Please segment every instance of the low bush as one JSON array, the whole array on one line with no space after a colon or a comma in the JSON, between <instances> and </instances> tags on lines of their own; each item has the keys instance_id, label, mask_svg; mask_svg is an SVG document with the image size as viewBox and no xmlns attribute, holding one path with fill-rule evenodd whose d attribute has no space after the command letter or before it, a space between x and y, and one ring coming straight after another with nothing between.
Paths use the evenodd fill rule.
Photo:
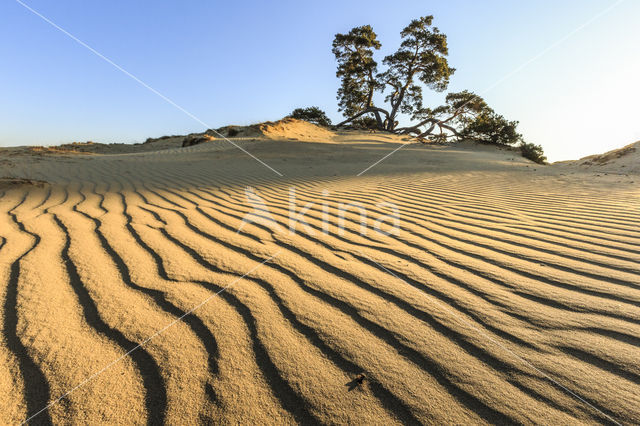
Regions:
<instances>
[{"instance_id":1,"label":"low bush","mask_svg":"<svg viewBox=\"0 0 640 426\"><path fill-rule=\"evenodd\" d=\"M539 145L537 145L532 143L528 143L523 141L520 146L521 153L523 157L535 162L539 164L546 164L548 158L544 155L543 148Z\"/></svg>"},{"instance_id":2,"label":"low bush","mask_svg":"<svg viewBox=\"0 0 640 426\"><path fill-rule=\"evenodd\" d=\"M314 124L327 127L331 125L331 120L327 116L324 111L319 108L315 106L305 108L296 108L288 117L306 121Z\"/></svg>"}]
</instances>

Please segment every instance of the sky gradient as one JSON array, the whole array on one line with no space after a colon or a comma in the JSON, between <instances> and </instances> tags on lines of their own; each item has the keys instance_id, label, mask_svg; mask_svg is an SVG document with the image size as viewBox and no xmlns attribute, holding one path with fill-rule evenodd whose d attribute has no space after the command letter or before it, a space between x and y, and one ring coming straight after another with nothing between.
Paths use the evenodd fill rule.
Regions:
<instances>
[{"instance_id":1,"label":"sky gradient","mask_svg":"<svg viewBox=\"0 0 640 426\"><path fill-rule=\"evenodd\" d=\"M482 95L496 111L521 123L519 129L527 141L541 144L551 161L574 159L620 147L640 139L637 100L640 96L640 1L578 0L521 2L503 1L410 1L393 3L372 1L278 2L218 2L193 0L188 2L116 1L105 2L24 0L24 2L212 127L280 119L296 107L318 105L335 121L340 119L335 98L338 84L331 44L334 35L359 25L372 24L383 46L376 59L394 51L399 43L399 31L414 18L432 13L435 25L448 36L450 64L457 69L448 91L471 90ZM75 141L140 142L152 136L203 131L205 127L12 0L0 1L0 55L4 60L0 72L0 146L35 144L46 145ZM442 101L443 94L425 92L425 104L436 106ZM616 5L596 19L592 19L610 6Z\"/></svg>"}]
</instances>

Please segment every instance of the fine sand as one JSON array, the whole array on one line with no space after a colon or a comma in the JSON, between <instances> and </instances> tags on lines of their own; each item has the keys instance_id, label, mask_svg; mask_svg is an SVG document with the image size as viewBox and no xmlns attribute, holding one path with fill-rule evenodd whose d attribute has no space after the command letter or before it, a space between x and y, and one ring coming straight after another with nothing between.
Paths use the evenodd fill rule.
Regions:
<instances>
[{"instance_id":1,"label":"fine sand","mask_svg":"<svg viewBox=\"0 0 640 426\"><path fill-rule=\"evenodd\" d=\"M426 424L525 423L562 424L614 422L640 424L640 175L633 173L639 158L634 150L605 158L541 166L520 157L518 152L470 143L449 146L416 144L400 137L353 131L336 133L291 121L240 130L234 142L284 175L278 175L226 141L217 140L182 149L180 137L153 140L138 146L79 145L71 148L0 149L0 213L0 424L17 424L35 415L31 422L77 423L266 424L283 423ZM289 231L290 196L308 224L297 223L295 234ZM398 207L398 233L389 236L375 230L391 231L393 206ZM364 169L399 147L396 153L358 177ZM252 220L238 231L247 213ZM339 207L353 203L341 216Z\"/></svg>"}]
</instances>

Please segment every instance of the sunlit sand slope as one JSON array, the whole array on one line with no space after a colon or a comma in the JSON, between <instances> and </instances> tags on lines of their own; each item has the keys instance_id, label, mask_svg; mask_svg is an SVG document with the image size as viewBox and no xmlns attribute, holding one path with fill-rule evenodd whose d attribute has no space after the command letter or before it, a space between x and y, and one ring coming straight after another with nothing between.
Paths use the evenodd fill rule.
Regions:
<instances>
[{"instance_id":1,"label":"sunlit sand slope","mask_svg":"<svg viewBox=\"0 0 640 426\"><path fill-rule=\"evenodd\" d=\"M35 423L282 423L530 423L561 424L605 422L640 423L640 194L632 176L602 177L535 165L510 152L481 146L433 147L411 144L360 176L356 175L398 146L399 138L348 133L322 143L295 141L239 141L243 147L282 174L278 175L224 141L140 154L31 157L16 157L2 167L2 175L20 175L49 184L6 183L0 184L0 311L0 424L18 423L30 418ZM386 236L375 229L390 230L393 208L398 211L398 233ZM292 194L296 212L307 211L290 233Z\"/></svg>"}]
</instances>

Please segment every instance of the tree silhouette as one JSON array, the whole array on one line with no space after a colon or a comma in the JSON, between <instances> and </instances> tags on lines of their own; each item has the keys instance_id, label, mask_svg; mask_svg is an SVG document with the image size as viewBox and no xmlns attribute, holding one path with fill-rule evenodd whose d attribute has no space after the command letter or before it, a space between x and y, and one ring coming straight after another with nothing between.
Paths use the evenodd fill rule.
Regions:
<instances>
[{"instance_id":1,"label":"tree silhouette","mask_svg":"<svg viewBox=\"0 0 640 426\"><path fill-rule=\"evenodd\" d=\"M298 119L313 123L318 125L325 126L331 126L331 121L324 112L320 108L316 106L305 108L297 108L293 110L289 117Z\"/></svg>"},{"instance_id":2,"label":"tree silhouette","mask_svg":"<svg viewBox=\"0 0 640 426\"><path fill-rule=\"evenodd\" d=\"M375 91L383 88L377 77L377 63L373 58L373 49L379 50L381 45L371 26L354 27L348 34L336 34L333 44L332 51L338 63L336 75L341 81L341 85L338 91L338 99L339 111L343 111L348 116L353 116L364 111L372 111L376 117L378 124L382 127L382 122L378 112L373 109L373 96Z\"/></svg>"},{"instance_id":3,"label":"tree silhouette","mask_svg":"<svg viewBox=\"0 0 640 426\"><path fill-rule=\"evenodd\" d=\"M337 95L339 108L348 118L336 126L341 126L351 122L358 123L364 120L370 126L374 123L378 129L396 133L413 134L419 138L439 141L467 139L473 139L481 142L503 144L513 144L523 139L516 129L518 121L509 121L489 107L482 97L467 90L448 94L444 105L432 109L423 106L423 91L425 87L438 92L445 91L455 70L449 66L447 59L448 54L447 37L433 26L433 16L426 16L412 21L401 33L401 44L396 52L385 57L382 62L387 68L382 72L378 72L378 65L374 58L374 51L380 49L381 44L371 26L367 25L353 28L348 34L336 34L332 49L338 64L336 75L340 78L341 84ZM407 115L418 122L407 127L398 127L398 114ZM374 95L377 90L385 95L383 107L374 104Z\"/></svg>"},{"instance_id":4,"label":"tree silhouette","mask_svg":"<svg viewBox=\"0 0 640 426\"><path fill-rule=\"evenodd\" d=\"M449 79L455 70L449 67L446 57L448 53L446 38L437 28L432 26L433 16L427 16L414 20L401 31L402 42L398 50L394 53L385 57L382 62L388 68L382 73L377 73L377 63L373 58L373 51L381 46L373 29L369 25L353 28L348 34L336 34L333 44L333 52L338 63L337 75L341 80L341 86L338 92L339 110L344 112L348 119L338 125L343 125L365 114L373 114L376 118L379 128L393 132L397 126L397 117L398 113L413 114L422 106L422 87L418 82L434 90L443 91L448 85ZM374 106L373 97L375 91L387 92L385 100L389 105L387 109Z\"/></svg>"}]
</instances>

